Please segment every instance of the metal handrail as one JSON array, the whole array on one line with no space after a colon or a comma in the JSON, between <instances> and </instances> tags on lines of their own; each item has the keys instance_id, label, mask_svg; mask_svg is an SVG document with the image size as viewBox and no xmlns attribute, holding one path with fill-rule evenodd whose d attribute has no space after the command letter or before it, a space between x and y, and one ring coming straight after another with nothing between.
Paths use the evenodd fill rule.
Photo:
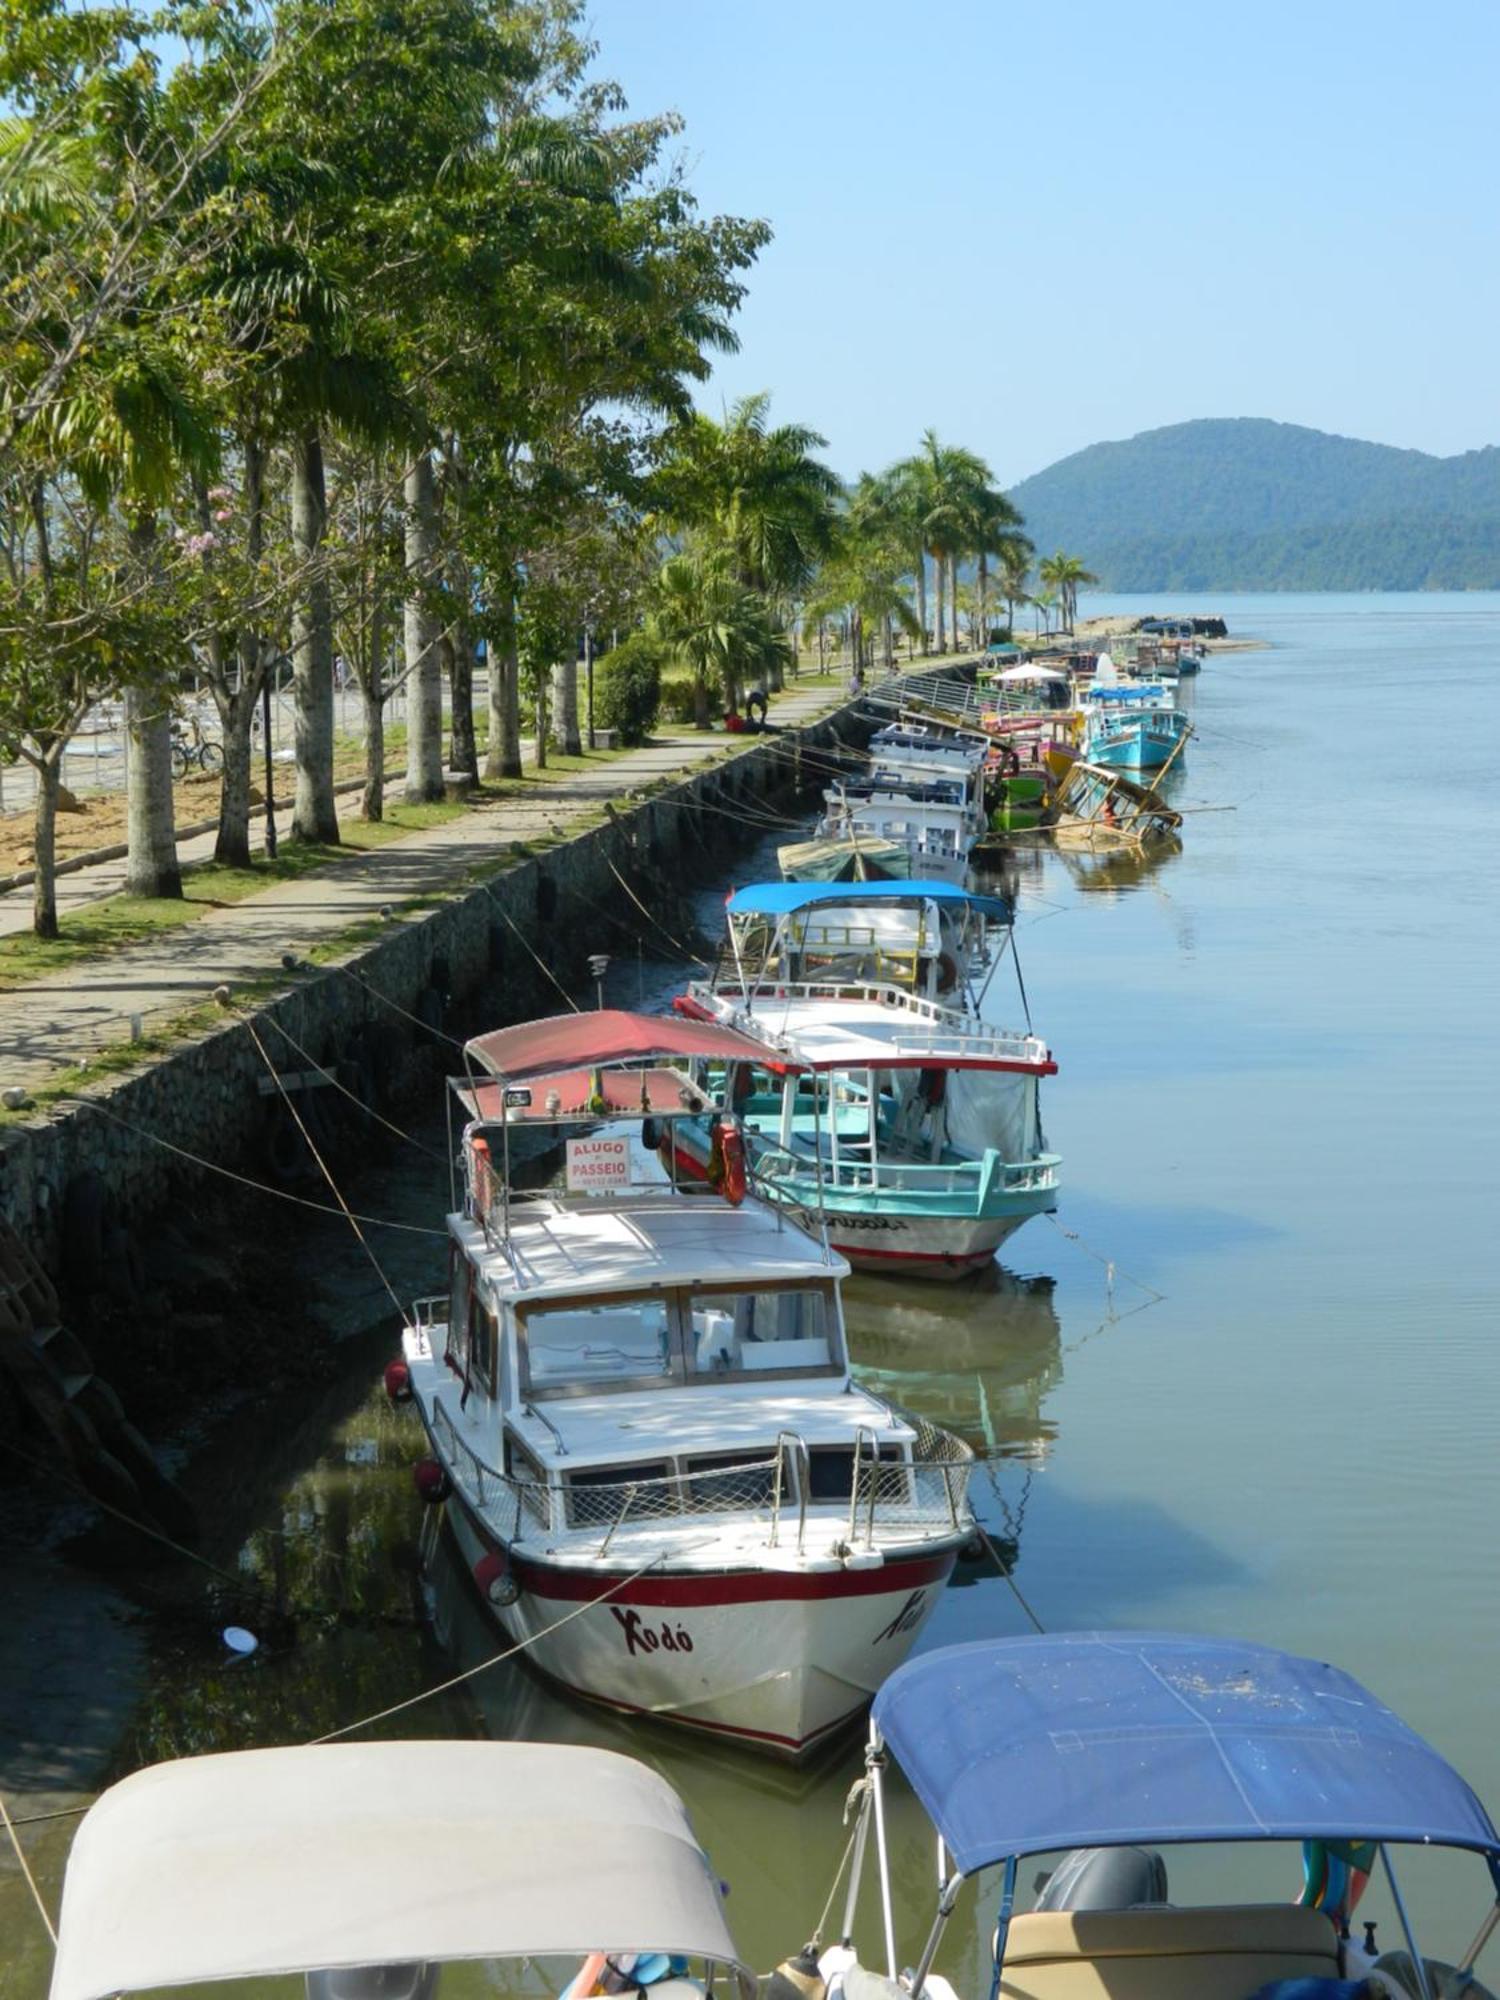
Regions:
<instances>
[{"instance_id":1,"label":"metal handrail","mask_svg":"<svg viewBox=\"0 0 1500 2000\"><path fill-rule=\"evenodd\" d=\"M849 1521L847 1539L852 1548L855 1542L859 1489L859 1476L863 1444L868 1440L872 1462L879 1463L879 1444L872 1427L861 1425L856 1427L851 1472ZM869 1482L872 1497L870 1522L867 1532L867 1546L873 1541L873 1498L875 1482L872 1478Z\"/></svg>"},{"instance_id":2,"label":"metal handrail","mask_svg":"<svg viewBox=\"0 0 1500 2000\"><path fill-rule=\"evenodd\" d=\"M789 1444L797 1472L796 1483L799 1498L799 1510L796 1552L800 1557L804 1550L808 1489L810 1482L810 1463L806 1444L799 1434L788 1429L778 1433L773 1486L771 1531L768 1546L775 1548L778 1542L786 1449Z\"/></svg>"}]
</instances>

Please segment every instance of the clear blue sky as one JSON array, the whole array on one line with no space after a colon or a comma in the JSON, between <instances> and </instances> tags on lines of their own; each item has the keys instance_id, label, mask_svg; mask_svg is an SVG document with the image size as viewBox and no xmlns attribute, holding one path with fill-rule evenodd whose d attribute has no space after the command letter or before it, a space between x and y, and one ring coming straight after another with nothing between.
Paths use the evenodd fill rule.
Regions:
<instances>
[{"instance_id":1,"label":"clear blue sky","mask_svg":"<svg viewBox=\"0 0 1500 2000\"><path fill-rule=\"evenodd\" d=\"M600 72L619 79L635 112L680 111L691 183L704 209L765 217L776 229L740 319L741 355L720 364L705 406L767 386L779 417L811 423L830 438L830 459L847 475L905 454L925 427L981 451L1006 484L1092 442L1199 416L1263 416L1447 455L1499 440L1500 292L1500 0L1299 0L613 0L591 0Z\"/></svg>"}]
</instances>

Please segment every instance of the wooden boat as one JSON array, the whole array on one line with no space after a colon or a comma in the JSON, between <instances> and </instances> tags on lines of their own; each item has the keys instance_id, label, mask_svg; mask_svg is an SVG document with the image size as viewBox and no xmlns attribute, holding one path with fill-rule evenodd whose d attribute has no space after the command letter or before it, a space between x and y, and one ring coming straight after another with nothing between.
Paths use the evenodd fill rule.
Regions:
<instances>
[{"instance_id":1,"label":"wooden boat","mask_svg":"<svg viewBox=\"0 0 1500 2000\"><path fill-rule=\"evenodd\" d=\"M912 855L906 843L881 838L849 826L841 838L826 836L782 845L777 849L778 863L785 881L830 882L904 879L911 874Z\"/></svg>"},{"instance_id":2,"label":"wooden boat","mask_svg":"<svg viewBox=\"0 0 1500 2000\"><path fill-rule=\"evenodd\" d=\"M1177 834L1183 821L1156 790L1118 771L1106 769L1056 750L1047 760L1057 783L1056 816L1050 832L1055 845L1101 851L1147 847Z\"/></svg>"},{"instance_id":3,"label":"wooden boat","mask_svg":"<svg viewBox=\"0 0 1500 2000\"><path fill-rule=\"evenodd\" d=\"M679 1063L796 1067L786 1051L725 1027L601 1010L501 1030L471 1040L451 1094L463 1113L462 1177L449 1218L450 1294L418 1304L387 1387L415 1403L432 1447L418 1490L441 1505L492 1617L540 1671L589 1699L797 1757L856 1715L913 1643L973 1526L966 1495L972 1453L948 1434L905 1418L850 1379L840 1294L846 1261L747 1188L744 1139L736 1121L714 1118L714 1167L689 1192L675 1184L676 1127L712 1113L712 1101ZM566 1184L521 1197L508 1170L513 1139L569 1132Z\"/></svg>"},{"instance_id":4,"label":"wooden boat","mask_svg":"<svg viewBox=\"0 0 1500 2000\"><path fill-rule=\"evenodd\" d=\"M1105 685L1098 681L1084 694L1082 755L1095 765L1135 772L1158 772L1172 762L1179 762L1191 727L1186 716L1178 710L1170 691L1162 683L1111 682Z\"/></svg>"}]
</instances>

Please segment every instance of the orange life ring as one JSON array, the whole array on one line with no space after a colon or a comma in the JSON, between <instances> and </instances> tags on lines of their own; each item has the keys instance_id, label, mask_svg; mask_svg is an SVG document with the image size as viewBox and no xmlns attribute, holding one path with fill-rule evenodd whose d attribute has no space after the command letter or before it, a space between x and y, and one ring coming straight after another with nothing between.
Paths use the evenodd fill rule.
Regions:
<instances>
[{"instance_id":1,"label":"orange life ring","mask_svg":"<svg viewBox=\"0 0 1500 2000\"><path fill-rule=\"evenodd\" d=\"M743 1202L747 1189L747 1164L743 1135L739 1128L733 1125L722 1128L721 1153L723 1174L722 1191L725 1199L733 1206L739 1206Z\"/></svg>"}]
</instances>

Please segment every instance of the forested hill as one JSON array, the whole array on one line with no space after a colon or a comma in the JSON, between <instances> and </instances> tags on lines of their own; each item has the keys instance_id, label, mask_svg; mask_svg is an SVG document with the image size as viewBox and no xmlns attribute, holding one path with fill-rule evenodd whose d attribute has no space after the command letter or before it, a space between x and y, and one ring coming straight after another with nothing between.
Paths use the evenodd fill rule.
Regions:
<instances>
[{"instance_id":1,"label":"forested hill","mask_svg":"<svg viewBox=\"0 0 1500 2000\"><path fill-rule=\"evenodd\" d=\"M1012 492L1039 554L1061 549L1081 557L1107 588L1119 590L1500 588L1500 448L1490 447L1446 459L1265 420L1245 418L1189 422L1086 448L1019 484Z\"/></svg>"}]
</instances>

